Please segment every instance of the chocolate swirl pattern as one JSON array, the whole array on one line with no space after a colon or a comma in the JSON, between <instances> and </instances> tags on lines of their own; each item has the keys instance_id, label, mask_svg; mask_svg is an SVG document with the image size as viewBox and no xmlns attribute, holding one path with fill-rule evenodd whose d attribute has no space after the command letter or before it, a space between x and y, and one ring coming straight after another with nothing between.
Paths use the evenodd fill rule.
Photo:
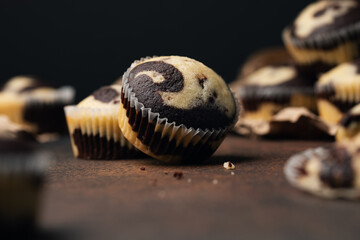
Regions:
<instances>
[{"instance_id":1,"label":"chocolate swirl pattern","mask_svg":"<svg viewBox=\"0 0 360 240\"><path fill-rule=\"evenodd\" d=\"M350 1L339 1L335 2L329 1L322 1L314 3L308 6L298 17L295 22L293 35L303 38L308 37L324 30L329 31L337 28L342 26L346 23L358 21L360 19L359 12L359 7L357 1Z\"/></svg>"},{"instance_id":2,"label":"chocolate swirl pattern","mask_svg":"<svg viewBox=\"0 0 360 240\"><path fill-rule=\"evenodd\" d=\"M210 71L199 74L188 69L204 67L199 63L188 58L179 64L179 58L159 58L155 60L143 62L134 67L129 74L128 82L139 101L144 104L145 107L150 108L161 116L166 116L170 122L175 122L178 124L183 124L188 127L207 129L230 125L235 113L235 106L233 102L227 103L226 98L233 100L231 95L227 96L224 90L228 90L227 84L218 84L215 73Z\"/></svg>"}]
</instances>

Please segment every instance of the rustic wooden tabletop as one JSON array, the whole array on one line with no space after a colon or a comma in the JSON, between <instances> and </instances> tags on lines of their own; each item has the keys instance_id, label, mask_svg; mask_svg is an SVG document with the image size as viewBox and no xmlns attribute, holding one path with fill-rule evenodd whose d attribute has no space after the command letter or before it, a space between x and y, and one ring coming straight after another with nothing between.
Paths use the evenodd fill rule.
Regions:
<instances>
[{"instance_id":1,"label":"rustic wooden tabletop","mask_svg":"<svg viewBox=\"0 0 360 240\"><path fill-rule=\"evenodd\" d=\"M108 161L94 161L73 159L69 139L64 138L57 142L47 144L43 147L53 151L56 158L49 172L43 198L40 219L41 236L47 239L200 239L354 239L360 239L360 203L341 200L333 201L321 199L292 188L286 181L283 174L283 165L289 156L310 147L330 144L330 142L250 140L234 136L229 136L210 160L202 165L190 166L165 166L152 159ZM226 161L232 161L237 167L234 171L225 170L222 165ZM174 172L183 172L182 178L174 178Z\"/></svg>"}]
</instances>

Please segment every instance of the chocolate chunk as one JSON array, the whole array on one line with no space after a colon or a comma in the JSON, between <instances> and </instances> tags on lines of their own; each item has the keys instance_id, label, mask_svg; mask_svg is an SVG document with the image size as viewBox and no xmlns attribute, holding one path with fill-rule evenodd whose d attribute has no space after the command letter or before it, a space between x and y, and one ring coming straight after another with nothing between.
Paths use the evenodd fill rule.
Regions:
<instances>
[{"instance_id":1,"label":"chocolate chunk","mask_svg":"<svg viewBox=\"0 0 360 240\"><path fill-rule=\"evenodd\" d=\"M214 104L215 101L213 97L209 97L208 101L212 104Z\"/></svg>"},{"instance_id":2,"label":"chocolate chunk","mask_svg":"<svg viewBox=\"0 0 360 240\"><path fill-rule=\"evenodd\" d=\"M199 83L202 88L203 90L204 88L204 82L207 81L207 77L206 76L202 74L199 74L195 77L197 78Z\"/></svg>"},{"instance_id":3,"label":"chocolate chunk","mask_svg":"<svg viewBox=\"0 0 360 240\"><path fill-rule=\"evenodd\" d=\"M103 87L98 90L97 90L92 94L96 100L106 103L110 102L116 98L120 95L117 91L110 87Z\"/></svg>"}]
</instances>

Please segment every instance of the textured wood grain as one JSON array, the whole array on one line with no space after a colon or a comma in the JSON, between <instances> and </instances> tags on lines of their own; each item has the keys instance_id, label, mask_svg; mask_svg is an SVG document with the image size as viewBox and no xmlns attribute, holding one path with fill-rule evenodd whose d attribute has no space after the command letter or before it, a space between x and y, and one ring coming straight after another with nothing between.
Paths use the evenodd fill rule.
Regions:
<instances>
[{"instance_id":1,"label":"textured wood grain","mask_svg":"<svg viewBox=\"0 0 360 240\"><path fill-rule=\"evenodd\" d=\"M53 237L57 239L238 239L357 239L360 235L360 208L358 203L345 201L332 201L320 199L292 188L284 179L283 170L284 163L291 154L312 147L331 144L327 142L279 141L256 141L230 136L224 142L214 156L206 164L193 166L170 166L162 165L151 159L111 161L93 161L73 159L69 141L65 138L56 143L47 144L46 148L53 150L56 157L54 166L50 169L43 200L43 205L40 222L43 233L47 238ZM233 175L221 165L226 161L230 161L237 165ZM176 172L183 172L182 179L177 179L172 175Z\"/></svg>"}]
</instances>

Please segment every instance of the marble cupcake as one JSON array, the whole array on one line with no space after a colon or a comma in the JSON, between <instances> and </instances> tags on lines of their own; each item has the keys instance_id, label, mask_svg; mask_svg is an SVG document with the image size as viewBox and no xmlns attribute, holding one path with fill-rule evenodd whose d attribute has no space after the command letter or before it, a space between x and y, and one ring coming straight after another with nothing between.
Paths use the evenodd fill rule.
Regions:
<instances>
[{"instance_id":1,"label":"marble cupcake","mask_svg":"<svg viewBox=\"0 0 360 240\"><path fill-rule=\"evenodd\" d=\"M256 71L244 78L238 88L234 89L235 93L239 98L244 109L242 117L253 119L260 119L269 120L278 112L284 108L289 106L298 107L305 107L313 111L316 111L316 101L314 95L314 88L312 82L300 76L294 66L288 65L268 65Z\"/></svg>"},{"instance_id":2,"label":"marble cupcake","mask_svg":"<svg viewBox=\"0 0 360 240\"><path fill-rule=\"evenodd\" d=\"M10 234L14 236L31 232L36 228L37 219L41 202L41 196L46 169L47 169L50 163L51 156L49 153L41 151L35 149L34 141L31 137L30 133L28 133L18 125L9 121L7 117L0 116L0 219L2 234Z\"/></svg>"},{"instance_id":3,"label":"marble cupcake","mask_svg":"<svg viewBox=\"0 0 360 240\"><path fill-rule=\"evenodd\" d=\"M336 144L329 148L320 147L315 149L309 149L303 152L296 154L289 159L285 165L284 172L287 179L293 186L302 190L325 198L329 198L360 199L360 157L359 153L354 146Z\"/></svg>"},{"instance_id":4,"label":"marble cupcake","mask_svg":"<svg viewBox=\"0 0 360 240\"><path fill-rule=\"evenodd\" d=\"M272 48L268 48L260 50L254 53L247 58L245 62L242 66L239 72L239 76L238 76L237 80L240 80L253 73L261 68L271 65L288 65L292 63L293 61L292 57L290 55L287 50L283 47L270 47Z\"/></svg>"},{"instance_id":5,"label":"marble cupcake","mask_svg":"<svg viewBox=\"0 0 360 240\"><path fill-rule=\"evenodd\" d=\"M72 103L75 93L74 89L70 87L55 88L33 76L18 76L11 79L5 84L0 93L0 114L5 114L13 121L31 128L35 133L56 132L64 132L66 128L65 118L63 110L64 106Z\"/></svg>"},{"instance_id":6,"label":"marble cupcake","mask_svg":"<svg viewBox=\"0 0 360 240\"><path fill-rule=\"evenodd\" d=\"M78 105L68 106L65 107L66 118L71 139L74 156L78 158L87 159L91 159L108 160L130 158L138 156L139 152L125 139L118 125L118 117L120 102L121 85L112 85L103 87L97 90L91 95L81 101Z\"/></svg>"},{"instance_id":7,"label":"marble cupcake","mask_svg":"<svg viewBox=\"0 0 360 240\"><path fill-rule=\"evenodd\" d=\"M174 56L165 56L163 57L146 58L134 62L124 75L119 118L119 125L125 137L138 149L152 157L168 163L195 163L209 158L222 142L226 134L233 126L237 118L237 107L233 96L223 79L211 69L197 61L186 57Z\"/></svg>"},{"instance_id":8,"label":"marble cupcake","mask_svg":"<svg viewBox=\"0 0 360 240\"><path fill-rule=\"evenodd\" d=\"M360 102L360 60L342 64L322 75L316 85L316 93L318 105L319 116L328 123L337 125L345 113Z\"/></svg>"},{"instance_id":9,"label":"marble cupcake","mask_svg":"<svg viewBox=\"0 0 360 240\"><path fill-rule=\"evenodd\" d=\"M284 30L283 35L284 42L287 48L294 58L301 73L306 75L313 76L326 71L339 64L344 62L351 61L358 57L360 52L360 6L358 1L348 0L342 1L320 1L312 3L302 11L293 23Z\"/></svg>"}]
</instances>

